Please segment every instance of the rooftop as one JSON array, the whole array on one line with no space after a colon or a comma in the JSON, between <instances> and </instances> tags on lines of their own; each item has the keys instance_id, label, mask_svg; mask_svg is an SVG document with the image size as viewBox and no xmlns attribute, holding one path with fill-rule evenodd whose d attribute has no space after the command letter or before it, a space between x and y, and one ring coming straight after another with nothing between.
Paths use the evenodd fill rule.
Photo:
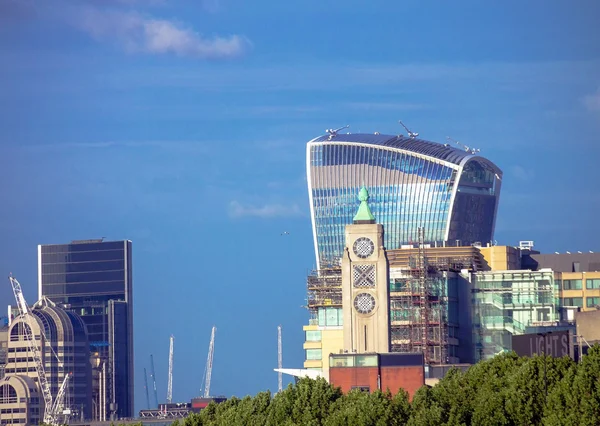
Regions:
<instances>
[{"instance_id":1,"label":"rooftop","mask_svg":"<svg viewBox=\"0 0 600 426\"><path fill-rule=\"evenodd\" d=\"M375 145L400 149L424 155L459 165L465 158L477 156L471 152L464 149L459 149L447 144L442 144L417 138L412 138L401 135L385 135L377 133L373 134L353 133L348 133L344 134L328 134L315 138L310 142L327 142L336 143L340 142L359 143Z\"/></svg>"}]
</instances>

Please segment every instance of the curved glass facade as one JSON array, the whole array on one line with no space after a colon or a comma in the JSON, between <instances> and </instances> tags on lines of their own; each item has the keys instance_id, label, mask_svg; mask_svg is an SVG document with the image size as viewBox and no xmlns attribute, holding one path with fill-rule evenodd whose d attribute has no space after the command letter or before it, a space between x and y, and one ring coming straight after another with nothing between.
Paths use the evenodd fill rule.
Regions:
<instances>
[{"instance_id":1,"label":"curved glass facade","mask_svg":"<svg viewBox=\"0 0 600 426\"><path fill-rule=\"evenodd\" d=\"M307 148L307 171L312 224L319 267L338 263L343 251L346 225L351 224L358 207L357 195L362 185L366 186L370 194L369 205L376 221L384 226L384 244L387 249L395 249L417 241L417 227L425 227L425 238L428 243L450 241L461 240L461 244L469 244L476 241L489 242L492 238L500 186L501 171L488 160L451 147L430 142L393 136L351 134L335 136L333 140L322 137L309 142Z\"/></svg>"}]
</instances>

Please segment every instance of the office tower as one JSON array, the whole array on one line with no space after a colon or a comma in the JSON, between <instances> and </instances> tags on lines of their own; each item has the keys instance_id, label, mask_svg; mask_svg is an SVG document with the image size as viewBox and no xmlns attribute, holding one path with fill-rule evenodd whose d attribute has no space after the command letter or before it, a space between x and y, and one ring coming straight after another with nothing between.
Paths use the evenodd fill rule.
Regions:
<instances>
[{"instance_id":1,"label":"office tower","mask_svg":"<svg viewBox=\"0 0 600 426\"><path fill-rule=\"evenodd\" d=\"M34 360L34 354L27 339L26 328L31 324L32 334L39 345L46 377L54 402L65 379L69 375L63 396L63 406L65 410L61 410L56 413L61 424L70 420L90 419L92 409L92 399L89 391L92 381L88 339L85 326L79 316L61 308L56 304L44 297L31 307L31 318L27 318L19 315L12 319L6 333L7 356L6 361L5 376L0 385L0 418L10 424L37 424L43 420L44 408L44 400L39 384L39 376Z\"/></svg>"},{"instance_id":2,"label":"office tower","mask_svg":"<svg viewBox=\"0 0 600 426\"><path fill-rule=\"evenodd\" d=\"M318 268L339 264L344 248L345 226L351 224L356 210L356 195L364 184L369 190L371 211L385 230L384 244L387 250L418 241L417 228L425 228L425 242L431 244L460 246L480 242L484 245L493 239L495 220L500 192L502 172L495 164L477 154L476 150L462 149L409 137L374 134L338 134L334 132L314 139L307 143L307 176L315 252Z\"/></svg>"},{"instance_id":3,"label":"office tower","mask_svg":"<svg viewBox=\"0 0 600 426\"><path fill-rule=\"evenodd\" d=\"M80 315L87 328L90 344L90 350L102 365L96 368L106 373L103 380L93 380L98 385L94 390L95 419L100 420L132 417L134 397L133 378L133 311L132 288L132 242L128 241L81 240L65 244L38 246L38 281L40 297L45 296L64 307Z\"/></svg>"}]
</instances>

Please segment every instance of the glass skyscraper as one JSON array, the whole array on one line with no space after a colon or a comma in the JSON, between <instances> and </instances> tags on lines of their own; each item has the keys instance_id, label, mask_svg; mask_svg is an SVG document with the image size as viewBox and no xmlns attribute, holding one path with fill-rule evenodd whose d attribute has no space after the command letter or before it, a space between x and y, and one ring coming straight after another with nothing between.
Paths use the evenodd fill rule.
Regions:
<instances>
[{"instance_id":1,"label":"glass skyscraper","mask_svg":"<svg viewBox=\"0 0 600 426\"><path fill-rule=\"evenodd\" d=\"M94 412L106 413L106 419L98 420L109 420L112 415L119 418L133 417L134 390L133 373L133 311L132 288L132 242L127 240L122 241L84 240L66 244L38 246L38 281L39 297L45 296L66 309L77 313L86 325L91 352L98 354L106 368L106 381L101 388L106 389L106 394L94 396L94 404L107 404ZM94 389L95 395L100 390Z\"/></svg>"},{"instance_id":2,"label":"glass skyscraper","mask_svg":"<svg viewBox=\"0 0 600 426\"><path fill-rule=\"evenodd\" d=\"M356 211L357 197L361 186L366 186L370 194L369 205L376 221L385 227L384 244L387 249L396 249L405 244L417 243L417 227L425 227L425 242L433 244L465 245L477 242L486 243L492 241L501 185L502 171L494 164L471 150L460 150L449 145L400 136L375 134L333 134L318 137L307 143L307 176L315 250L318 268L337 264L343 253L345 225L351 224Z\"/></svg>"}]
</instances>

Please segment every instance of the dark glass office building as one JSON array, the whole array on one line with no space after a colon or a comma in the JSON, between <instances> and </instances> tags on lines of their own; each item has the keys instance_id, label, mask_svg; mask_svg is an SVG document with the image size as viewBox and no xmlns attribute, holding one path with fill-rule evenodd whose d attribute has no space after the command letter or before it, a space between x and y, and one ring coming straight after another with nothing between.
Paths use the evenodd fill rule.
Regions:
<instances>
[{"instance_id":1,"label":"dark glass office building","mask_svg":"<svg viewBox=\"0 0 600 426\"><path fill-rule=\"evenodd\" d=\"M132 241L81 240L66 244L38 245L38 275L39 297L45 296L61 306L78 314L86 324L91 352L98 354L105 367L106 374L105 379L99 389L93 389L94 397L94 418L98 420L108 420L115 418L133 417L134 390L133 351L132 249Z\"/></svg>"}]
</instances>

